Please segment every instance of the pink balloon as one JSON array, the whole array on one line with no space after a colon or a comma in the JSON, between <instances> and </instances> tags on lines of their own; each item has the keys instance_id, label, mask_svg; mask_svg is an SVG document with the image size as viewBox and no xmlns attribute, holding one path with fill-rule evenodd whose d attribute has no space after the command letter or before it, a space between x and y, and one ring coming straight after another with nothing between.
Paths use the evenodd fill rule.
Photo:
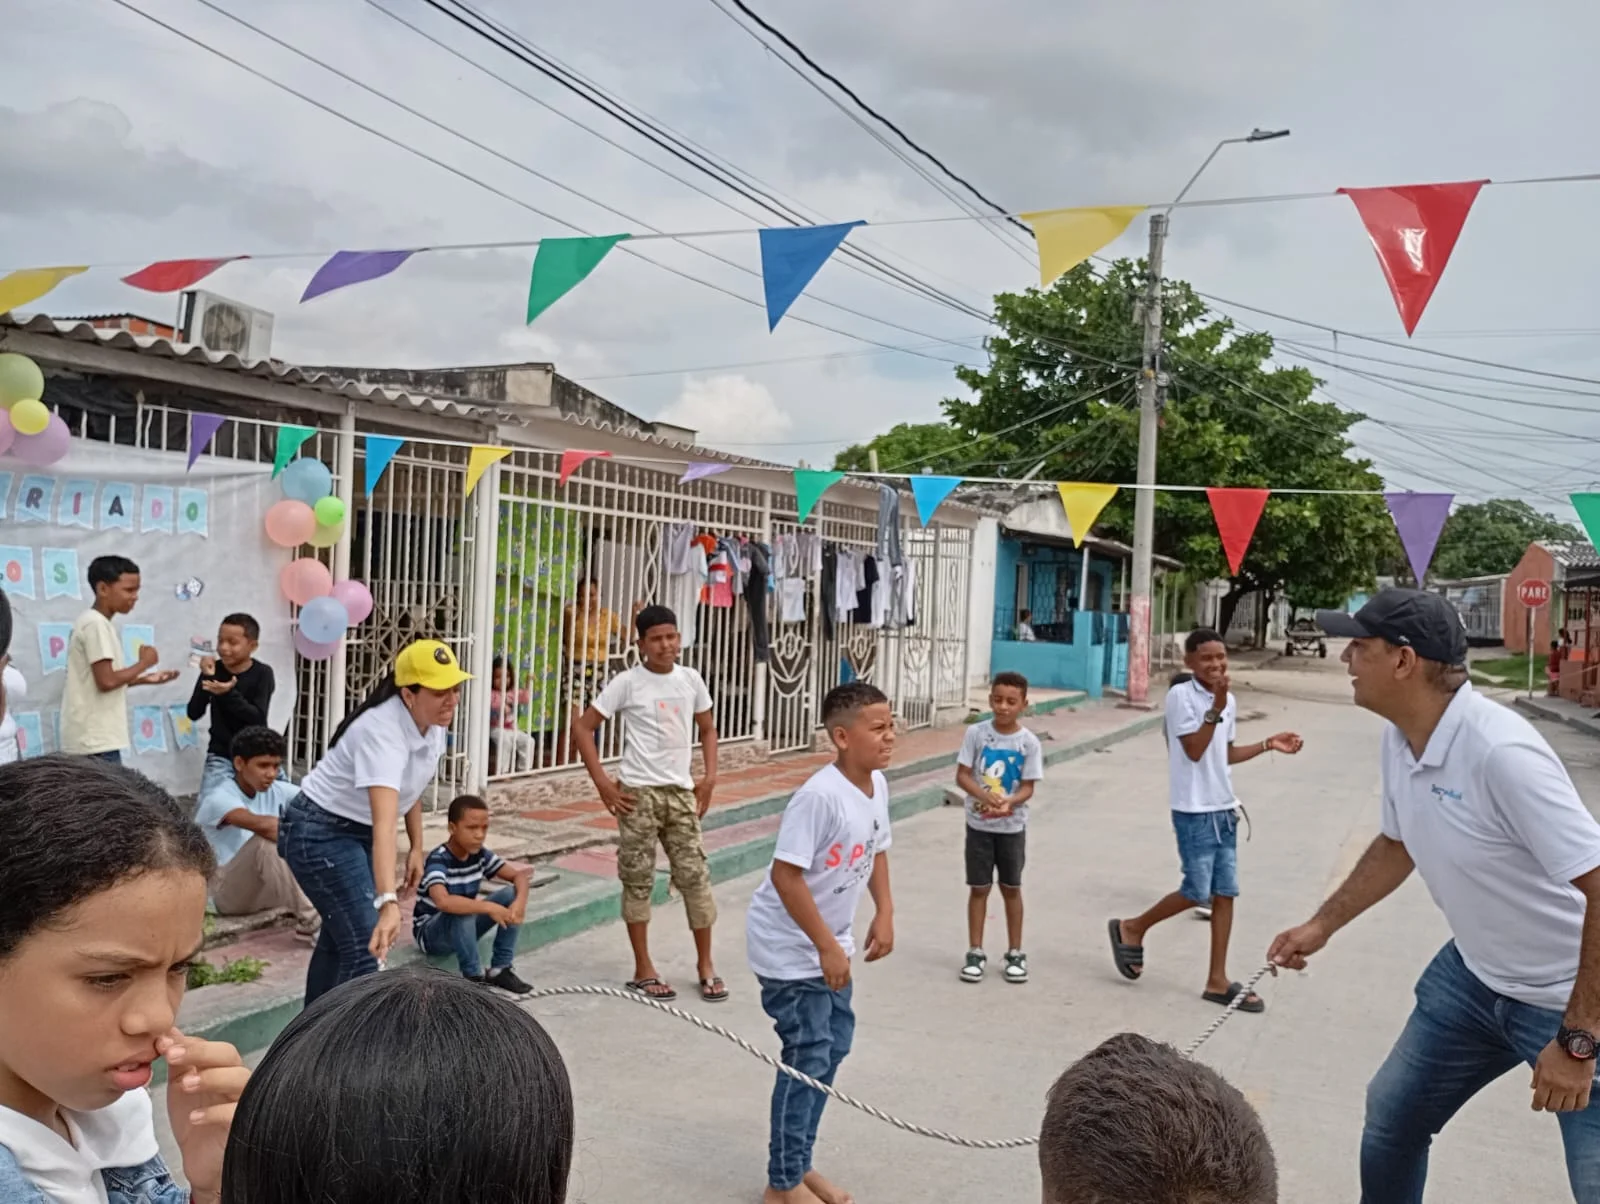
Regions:
<instances>
[{"instance_id":1,"label":"pink balloon","mask_svg":"<svg viewBox=\"0 0 1600 1204\"><path fill-rule=\"evenodd\" d=\"M355 580L343 580L332 585L331 596L345 606L352 625L358 624L366 619L373 610L374 602L370 591L362 582Z\"/></svg>"},{"instance_id":2,"label":"pink balloon","mask_svg":"<svg viewBox=\"0 0 1600 1204\"><path fill-rule=\"evenodd\" d=\"M268 538L281 547L292 548L308 542L316 530L316 519L313 509L301 500L286 499L276 503L269 508L265 517L265 525Z\"/></svg>"},{"instance_id":3,"label":"pink balloon","mask_svg":"<svg viewBox=\"0 0 1600 1204\"><path fill-rule=\"evenodd\" d=\"M9 421L0 421L0 455L7 454L17 436L15 429Z\"/></svg>"},{"instance_id":4,"label":"pink balloon","mask_svg":"<svg viewBox=\"0 0 1600 1204\"><path fill-rule=\"evenodd\" d=\"M325 660L332 656L339 646L340 641L335 641L331 643L317 643L306 638L297 627L293 636L293 644L296 650L303 658L314 661L320 661Z\"/></svg>"},{"instance_id":5,"label":"pink balloon","mask_svg":"<svg viewBox=\"0 0 1600 1204\"><path fill-rule=\"evenodd\" d=\"M287 598L296 605L303 606L316 598L328 596L332 588L332 578L329 569L319 561L311 558L299 558L286 565L280 575L280 587Z\"/></svg>"},{"instance_id":6,"label":"pink balloon","mask_svg":"<svg viewBox=\"0 0 1600 1204\"><path fill-rule=\"evenodd\" d=\"M71 443L71 433L64 420L57 414L52 414L50 422L43 431L35 435L16 435L9 454L31 465L41 467L53 464L66 455Z\"/></svg>"}]
</instances>

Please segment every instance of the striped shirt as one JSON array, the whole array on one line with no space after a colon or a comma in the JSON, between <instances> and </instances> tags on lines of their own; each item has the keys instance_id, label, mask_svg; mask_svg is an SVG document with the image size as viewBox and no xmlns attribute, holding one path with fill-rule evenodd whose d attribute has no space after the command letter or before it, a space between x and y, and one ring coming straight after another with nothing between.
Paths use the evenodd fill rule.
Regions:
<instances>
[{"instance_id":1,"label":"striped shirt","mask_svg":"<svg viewBox=\"0 0 1600 1204\"><path fill-rule=\"evenodd\" d=\"M433 885L443 885L450 895L472 899L478 896L482 880L486 877L493 877L505 864L504 859L485 847L463 859L458 859L446 844L441 844L426 857L413 916L414 932L430 917L440 912L429 893Z\"/></svg>"}]
</instances>

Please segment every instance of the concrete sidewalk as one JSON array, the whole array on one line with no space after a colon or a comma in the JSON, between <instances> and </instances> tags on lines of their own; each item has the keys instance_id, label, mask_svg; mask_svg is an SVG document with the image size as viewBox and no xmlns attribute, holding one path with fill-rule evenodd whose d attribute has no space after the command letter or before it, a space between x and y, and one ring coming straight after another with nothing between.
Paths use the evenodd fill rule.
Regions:
<instances>
[{"instance_id":1,"label":"concrete sidewalk","mask_svg":"<svg viewBox=\"0 0 1600 1204\"><path fill-rule=\"evenodd\" d=\"M1563 698L1540 695L1530 697L1520 693L1515 699L1515 706L1526 714L1537 718L1560 723L1591 736L1600 737L1600 719L1595 718L1595 709Z\"/></svg>"}]
</instances>

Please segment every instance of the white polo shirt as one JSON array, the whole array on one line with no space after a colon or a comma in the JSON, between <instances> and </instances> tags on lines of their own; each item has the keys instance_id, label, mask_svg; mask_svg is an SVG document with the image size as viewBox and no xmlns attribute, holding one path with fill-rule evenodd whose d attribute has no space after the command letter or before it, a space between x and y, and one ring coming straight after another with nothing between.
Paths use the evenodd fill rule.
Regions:
<instances>
[{"instance_id":1,"label":"white polo shirt","mask_svg":"<svg viewBox=\"0 0 1600 1204\"><path fill-rule=\"evenodd\" d=\"M1166 698L1164 720L1168 742L1170 803L1172 810L1189 813L1204 813L1234 809L1238 804L1232 787L1228 748L1236 737L1237 699L1230 693L1215 733L1199 760L1190 759L1179 738L1199 731L1204 725L1204 716L1214 705L1214 694L1195 678L1172 687Z\"/></svg>"},{"instance_id":2,"label":"white polo shirt","mask_svg":"<svg viewBox=\"0 0 1600 1204\"><path fill-rule=\"evenodd\" d=\"M301 790L324 810L365 825L373 824L368 787L383 786L397 790L400 815L409 811L432 780L447 745L447 729L435 726L421 731L398 695L360 715L301 783Z\"/></svg>"},{"instance_id":3,"label":"white polo shirt","mask_svg":"<svg viewBox=\"0 0 1600 1204\"><path fill-rule=\"evenodd\" d=\"M1384 732L1382 832L1405 846L1437 905L1446 916L1464 963L1488 988L1520 1002L1554 1011L1565 1009L1577 975L1586 900L1571 881L1600 866L1600 827L1580 799L1562 763L1531 724L1514 711L1478 694L1467 683L1457 691L1419 759L1393 724Z\"/></svg>"}]
</instances>

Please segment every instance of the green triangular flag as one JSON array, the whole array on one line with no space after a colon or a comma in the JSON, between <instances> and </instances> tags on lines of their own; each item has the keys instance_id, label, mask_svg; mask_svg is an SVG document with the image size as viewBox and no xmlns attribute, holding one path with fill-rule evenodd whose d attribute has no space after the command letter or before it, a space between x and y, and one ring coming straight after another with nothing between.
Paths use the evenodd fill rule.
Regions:
<instances>
[{"instance_id":1,"label":"green triangular flag","mask_svg":"<svg viewBox=\"0 0 1600 1204\"><path fill-rule=\"evenodd\" d=\"M841 479L845 475L842 471L797 469L793 473L795 482L797 511L797 523L804 523L814 507L828 488Z\"/></svg>"},{"instance_id":2,"label":"green triangular flag","mask_svg":"<svg viewBox=\"0 0 1600 1204\"><path fill-rule=\"evenodd\" d=\"M1570 501L1577 513L1592 544L1600 551L1600 493L1575 493L1570 495Z\"/></svg>"},{"instance_id":3,"label":"green triangular flag","mask_svg":"<svg viewBox=\"0 0 1600 1204\"><path fill-rule=\"evenodd\" d=\"M627 233L619 235L545 239L540 242L533 266L527 308L527 322L530 323L580 282L584 280L617 243L631 237Z\"/></svg>"},{"instance_id":4,"label":"green triangular flag","mask_svg":"<svg viewBox=\"0 0 1600 1204\"><path fill-rule=\"evenodd\" d=\"M282 425L277 428L277 435L275 455L272 477L276 478L283 470L307 440L311 438L316 432L314 428L296 425Z\"/></svg>"}]
</instances>

